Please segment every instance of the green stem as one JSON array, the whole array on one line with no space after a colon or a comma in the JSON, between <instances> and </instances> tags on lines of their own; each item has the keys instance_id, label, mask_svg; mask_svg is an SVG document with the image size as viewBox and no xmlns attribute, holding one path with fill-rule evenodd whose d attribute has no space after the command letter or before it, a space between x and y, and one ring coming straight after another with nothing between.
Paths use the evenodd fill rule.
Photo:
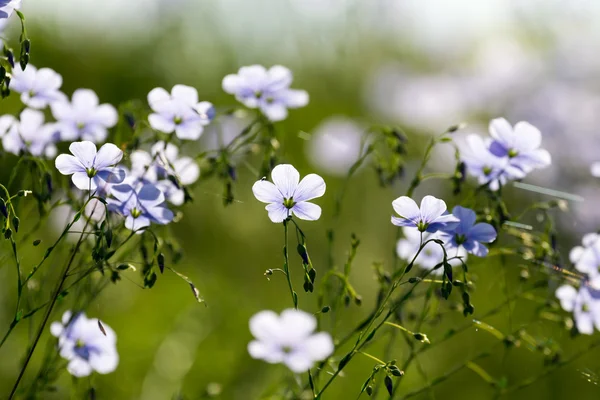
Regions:
<instances>
[{"instance_id":1,"label":"green stem","mask_svg":"<svg viewBox=\"0 0 600 400\"><path fill-rule=\"evenodd\" d=\"M284 270L287 280L288 285L295 309L298 309L297 295L293 289L289 267L288 244L288 221L287 219L283 221L284 229L284 242L285 240L284 249Z\"/></svg>"}]
</instances>

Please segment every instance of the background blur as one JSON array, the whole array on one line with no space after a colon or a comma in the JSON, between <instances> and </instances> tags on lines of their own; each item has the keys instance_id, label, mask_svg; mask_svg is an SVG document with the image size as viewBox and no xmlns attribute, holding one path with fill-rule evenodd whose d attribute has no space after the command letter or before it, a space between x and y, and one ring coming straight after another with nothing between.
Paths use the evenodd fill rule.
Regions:
<instances>
[{"instance_id":1,"label":"background blur","mask_svg":"<svg viewBox=\"0 0 600 400\"><path fill-rule=\"evenodd\" d=\"M304 174L316 172L326 177L327 194L317 202L325 211L319 222L302 224L317 272L327 261L325 234L342 180L340 176L357 155L361 128L375 122L400 124L409 134L411 155L406 182L391 189L379 189L372 169L364 168L350 186L337 231L337 262L344 261L351 231L362 240L351 280L364 299L363 307L349 306L343 318L356 323L372 308L376 284L370 263L379 260L390 266L396 229L389 223L392 199L404 193L428 136L459 122L469 122L465 132L486 134L489 118L504 116L513 123L525 119L541 129L554 162L549 169L532 173L527 182L583 196L562 219L560 244L565 252L580 241L581 234L598 229L600 185L589 174L589 164L600 159L600 27L600 2L592 0L268 0L61 0L25 0L24 9L32 42L32 65L55 68L64 78L63 90L68 94L80 87L94 88L102 101L116 104L131 99L143 99L153 87L182 83L198 87L200 98L221 106L234 106L235 100L221 91L221 78L248 64L285 65L295 73L294 88L306 89L312 98L308 107L293 112L278 128L285 131L284 156ZM288 374L284 366L273 366L250 358L245 348L251 337L247 326L249 317L261 309L281 310L290 304L285 282L276 274L269 283L263 275L266 268L281 268L282 228L270 222L262 206L252 195L253 176L244 169L236 186L238 201L225 209L222 205L222 187L214 180L202 181L196 186L194 203L184 208L186 217L173 229L186 254L178 270L192 278L209 306L195 304L188 287L172 274L161 275L154 289L144 291L126 279L111 287L88 309L87 316L100 318L117 332L121 362L115 374L94 377L99 399L169 399L180 392L187 399L197 399L221 385L221 399L257 399ZM419 358L430 381L487 347L494 350L480 364L496 379L506 378L511 385L543 370L543 357L525 346L505 352L490 333L470 329ZM512 399L594 399L599 397L600 353L595 352L508 397ZM418 398L473 399L493 398L493 389L467 368ZM474 293L475 318L504 300L499 281L503 271L495 260L469 263L477 278L478 290ZM325 399L354 399L373 366L372 360L356 358L327 393ZM12 385L28 335L23 326L0 353L0 390ZM548 321L527 326L531 336L556 338L567 356L593 340L582 336L573 341L559 323ZM509 318L506 312L484 321L507 333L528 322L538 304L527 299L516 303ZM14 267L3 264L0 268L0 331L4 331L13 313ZM426 324L423 328L433 342L469 320L441 305L442 322ZM544 197L511 187L507 190L515 210ZM403 394L426 384L413 365L403 378ZM447 183L420 188L417 198L428 192L445 198L451 207L455 204ZM437 151L431 169L452 171L453 153ZM519 270L516 260L507 262L509 287L517 289ZM0 103L0 113L16 113L20 106L16 97ZM71 382L65 371L55 398L68 398ZM301 296L300 307L314 313L316 296ZM393 357L403 361L408 350L400 339ZM18 19L14 17L6 34L16 43ZM2 179L6 179L14 159L3 163ZM382 357L385 339L369 353ZM295 278L300 277L300 266L293 257ZM8 243L3 242L1 252L8 252Z\"/></svg>"}]
</instances>

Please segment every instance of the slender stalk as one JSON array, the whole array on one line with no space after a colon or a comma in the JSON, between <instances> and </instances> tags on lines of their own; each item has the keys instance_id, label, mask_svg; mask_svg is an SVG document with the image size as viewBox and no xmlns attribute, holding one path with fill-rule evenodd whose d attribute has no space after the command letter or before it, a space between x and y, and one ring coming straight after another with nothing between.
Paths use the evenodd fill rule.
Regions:
<instances>
[{"instance_id":1,"label":"slender stalk","mask_svg":"<svg viewBox=\"0 0 600 400\"><path fill-rule=\"evenodd\" d=\"M298 308L297 296L293 289L291 279L291 275L289 269L288 241L288 220L283 220L284 232L284 270L287 280L288 285L292 299L295 309L299 309Z\"/></svg>"}]
</instances>

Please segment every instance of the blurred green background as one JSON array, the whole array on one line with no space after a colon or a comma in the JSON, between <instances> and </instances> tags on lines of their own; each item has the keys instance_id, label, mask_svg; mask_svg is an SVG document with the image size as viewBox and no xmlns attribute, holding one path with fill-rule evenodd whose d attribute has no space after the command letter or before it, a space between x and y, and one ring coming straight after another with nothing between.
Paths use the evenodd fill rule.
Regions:
<instances>
[{"instance_id":1,"label":"blurred green background","mask_svg":"<svg viewBox=\"0 0 600 400\"><path fill-rule=\"evenodd\" d=\"M350 185L336 229L336 263L343 264L352 232L362 239L351 280L364 299L362 307L352 305L340 313L346 322L335 333L341 336L372 309L377 286L371 265L375 260L391 266L396 230L390 223L391 201L405 192L429 136L461 121L470 123L466 131L484 133L490 117L505 116L514 123L523 118L543 128L544 146L553 153L554 165L548 170L533 173L528 182L583 195L586 200L561 217L559 242L565 252L580 241L581 234L598 228L598 189L587 171L598 150L599 63L596 56L600 35L596 23L600 7L589 1L575 5L564 2L326 0L128 1L70 1L24 0L32 44L32 65L53 68L64 77L63 91L68 94L81 87L95 89L101 100L115 105L134 98L144 101L151 88L181 83L197 87L201 97L224 109L236 103L221 90L221 78L248 64L285 65L295 73L293 87L307 90L312 98L308 107L290 112L289 119L276 125L283 138L283 158L296 166L303 176L314 171L326 177L327 195L316 201L324 210L320 221L302 224L316 271L322 272L327 262L326 232L333 224L331 216L343 179L327 169L327 161L311 155L310 135L331 116L344 116L363 126L375 123L398 123L408 131L410 155L404 182L390 189L380 189L371 168L362 169ZM127 279L109 287L87 310L88 317L98 317L117 332L121 363L114 374L93 377L98 399L169 399L180 393L187 399L199 399L219 385L222 399L257 399L280 383L293 384L285 367L250 359L247 350L249 317L263 309L283 310L291 305L284 280L277 274L269 281L262 275L266 269L282 267L283 228L272 223L250 190L255 177L242 165L236 188L236 202L225 208L222 204L222 187L215 179L201 180L194 188L195 202L182 208L186 217L171 228L186 255L177 268L195 282L209 307L196 304L187 285L172 274L161 275L153 290L143 290ZM402 379L401 396L436 379L486 348L491 354L477 362L495 379L514 384L544 371L543 355L526 344L506 351L490 333L471 328L420 356L419 363L427 378L413 364ZM531 386L503 397L513 399L594 399L600 397L598 352L592 352L548 375ZM598 338L598 334L573 340L560 323L545 320L530 323L542 301L553 299L555 283L536 291L536 300L519 300L499 314L483 320L506 334L522 326L536 339L552 338L567 357ZM508 258L504 267L495 259L471 260L469 264L476 280L475 319L505 299L501 283L506 277L511 293L529 285L519 279L521 260ZM417 399L485 399L494 397L494 389L471 370L464 368ZM354 399L374 366L372 359L356 357L326 394L325 399ZM0 393L12 386L27 345L28 329L24 324L0 351ZM449 301L433 302L442 319L432 316L422 328L434 344L450 330L470 322L450 306L461 301L455 293ZM7 242L3 242L0 272L0 331L10 323L14 306L14 272ZM509 205L517 211L544 197L508 187ZM447 182L420 187L416 197L430 193L444 198L451 207L456 204ZM452 150L436 152L429 170L452 171ZM58 384L58 392L47 398L71 398L73 385L65 370ZM401 365L409 352L404 340L397 340L391 354ZM19 112L18 97L0 102L1 114ZM316 312L316 295L299 295L301 309ZM383 358L387 336L369 349L370 354ZM2 181L6 181L15 157L2 159ZM296 288L301 288L301 265L292 257ZM39 257L36 251L24 252L25 271ZM16 18L5 35L16 44ZM38 352L24 384L39 365L43 351ZM53 314L56 321L69 305L68 298ZM51 225L45 226L44 238L56 237ZM407 318L419 305L403 311ZM131 279L139 283L139 276L131 271ZM532 276L545 276L531 269Z\"/></svg>"}]
</instances>

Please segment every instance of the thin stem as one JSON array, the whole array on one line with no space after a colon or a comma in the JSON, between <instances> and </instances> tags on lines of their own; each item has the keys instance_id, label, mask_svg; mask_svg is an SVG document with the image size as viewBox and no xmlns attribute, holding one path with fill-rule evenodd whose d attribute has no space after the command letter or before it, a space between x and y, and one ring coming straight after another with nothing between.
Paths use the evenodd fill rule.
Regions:
<instances>
[{"instance_id":1,"label":"thin stem","mask_svg":"<svg viewBox=\"0 0 600 400\"><path fill-rule=\"evenodd\" d=\"M284 270L287 280L288 285L293 302L295 309L299 309L298 308L297 296L293 289L289 268L288 242L288 220L283 220L284 232L284 242L285 240L284 249Z\"/></svg>"},{"instance_id":2,"label":"thin stem","mask_svg":"<svg viewBox=\"0 0 600 400\"><path fill-rule=\"evenodd\" d=\"M385 362L370 354L362 351L358 351L358 353L359 353L370 358L375 361L383 365L387 365L386 364Z\"/></svg>"}]
</instances>

